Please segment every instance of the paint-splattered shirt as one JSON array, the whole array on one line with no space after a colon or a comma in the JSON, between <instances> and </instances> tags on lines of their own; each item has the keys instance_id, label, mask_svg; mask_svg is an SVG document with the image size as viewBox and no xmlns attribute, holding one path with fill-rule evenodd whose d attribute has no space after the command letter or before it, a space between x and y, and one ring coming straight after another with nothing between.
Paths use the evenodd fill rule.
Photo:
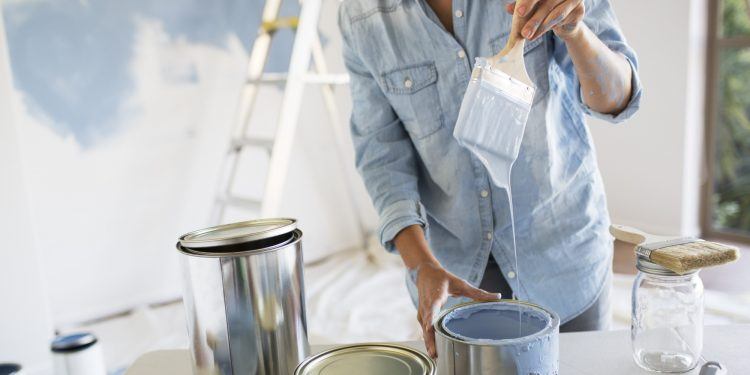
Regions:
<instances>
[{"instance_id":1,"label":"paint-splattered shirt","mask_svg":"<svg viewBox=\"0 0 750 375\"><path fill-rule=\"evenodd\" d=\"M624 38L608 0L586 0L586 25L611 49L624 55L633 69L632 92L628 106L617 115L596 114L582 102L580 84L564 43L551 32L525 45L525 64L537 91L511 180L518 246L518 270L513 259L508 202L504 190L494 187L481 163L453 139L453 130L476 57L496 55L507 40L511 18L505 11L503 2L495 0L453 0L453 35L444 28L424 0L345 0L340 9L339 22L344 42L344 59L351 76L352 109L351 130L356 153L356 163L380 218L379 236L384 246L394 252L393 239L404 227L415 224L424 226L433 253L446 269L478 286L491 253L518 297L554 309L565 323L592 305L603 287L611 265L612 243L603 184L598 170L592 138L585 123L584 115L593 115L617 123L631 117L639 107L641 95L636 56ZM415 297L414 283L407 277L410 293ZM448 305L462 301L451 298ZM520 286L513 279L519 276Z\"/></svg>"}]
</instances>

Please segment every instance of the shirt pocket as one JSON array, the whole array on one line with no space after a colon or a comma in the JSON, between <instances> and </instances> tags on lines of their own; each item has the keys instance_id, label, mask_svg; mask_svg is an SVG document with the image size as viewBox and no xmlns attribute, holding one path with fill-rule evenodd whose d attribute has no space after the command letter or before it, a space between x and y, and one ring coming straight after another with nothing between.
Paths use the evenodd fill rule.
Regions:
<instances>
[{"instance_id":1,"label":"shirt pocket","mask_svg":"<svg viewBox=\"0 0 750 375\"><path fill-rule=\"evenodd\" d=\"M538 102L545 96L549 89L548 76L549 54L547 50L547 41L548 35L545 35L532 41L526 41L524 47L524 55L525 65L530 78L534 84L536 90L534 98L534 103ZM489 40L489 45L491 53L493 56L500 52L507 42L508 36L508 32Z\"/></svg>"},{"instance_id":2,"label":"shirt pocket","mask_svg":"<svg viewBox=\"0 0 750 375\"><path fill-rule=\"evenodd\" d=\"M443 123L437 83L437 70L433 62L427 62L396 69L381 74L382 84L391 105L409 133L416 139L424 138L434 133L442 127Z\"/></svg>"}]
</instances>

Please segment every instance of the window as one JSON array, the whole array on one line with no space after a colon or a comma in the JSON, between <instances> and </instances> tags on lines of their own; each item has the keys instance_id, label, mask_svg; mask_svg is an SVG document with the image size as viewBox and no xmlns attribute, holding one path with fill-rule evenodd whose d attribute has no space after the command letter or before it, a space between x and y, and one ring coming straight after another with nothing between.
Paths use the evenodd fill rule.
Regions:
<instances>
[{"instance_id":1,"label":"window","mask_svg":"<svg viewBox=\"0 0 750 375\"><path fill-rule=\"evenodd\" d=\"M706 147L709 172L704 203L704 232L708 235L750 240L750 0L718 0L710 2L708 78Z\"/></svg>"}]
</instances>

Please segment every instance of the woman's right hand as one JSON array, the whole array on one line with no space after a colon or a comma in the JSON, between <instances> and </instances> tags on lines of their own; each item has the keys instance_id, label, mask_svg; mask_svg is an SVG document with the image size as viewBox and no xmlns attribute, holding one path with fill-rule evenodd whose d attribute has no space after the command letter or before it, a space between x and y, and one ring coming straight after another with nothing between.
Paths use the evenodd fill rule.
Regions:
<instances>
[{"instance_id":1,"label":"woman's right hand","mask_svg":"<svg viewBox=\"0 0 750 375\"><path fill-rule=\"evenodd\" d=\"M458 296L485 301L501 299L501 294L490 293L474 287L446 270L436 262L424 262L415 267L416 273L416 284L418 292L418 313L417 317L423 332L423 337L428 354L433 358L437 357L435 342L435 334L433 326L433 319L439 314L440 310L447 300L448 296Z\"/></svg>"}]
</instances>

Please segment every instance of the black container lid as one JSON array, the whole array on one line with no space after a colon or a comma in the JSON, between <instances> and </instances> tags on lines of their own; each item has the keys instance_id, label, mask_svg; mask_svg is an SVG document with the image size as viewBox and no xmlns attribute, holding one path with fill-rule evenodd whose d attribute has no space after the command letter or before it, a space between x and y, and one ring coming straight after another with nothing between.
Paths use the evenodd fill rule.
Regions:
<instances>
[{"instance_id":1,"label":"black container lid","mask_svg":"<svg viewBox=\"0 0 750 375\"><path fill-rule=\"evenodd\" d=\"M75 333L57 336L52 342L51 347L52 352L59 353L67 353L81 351L97 343L97 339L93 334L85 332L80 333Z\"/></svg>"},{"instance_id":2,"label":"black container lid","mask_svg":"<svg viewBox=\"0 0 750 375\"><path fill-rule=\"evenodd\" d=\"M0 363L0 375L13 375L17 374L21 371L22 367L20 365L12 363Z\"/></svg>"}]
</instances>

